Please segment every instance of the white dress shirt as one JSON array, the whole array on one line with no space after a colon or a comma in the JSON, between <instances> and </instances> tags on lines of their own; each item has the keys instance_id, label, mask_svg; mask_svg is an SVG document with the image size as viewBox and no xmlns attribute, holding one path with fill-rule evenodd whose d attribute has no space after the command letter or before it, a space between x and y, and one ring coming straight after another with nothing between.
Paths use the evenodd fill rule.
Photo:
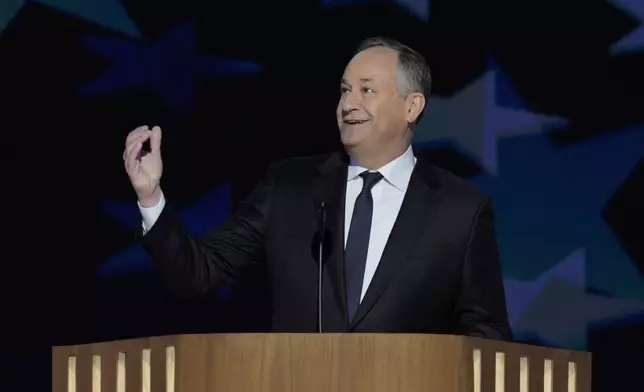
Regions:
<instances>
[{"instance_id":1,"label":"white dress shirt","mask_svg":"<svg viewBox=\"0 0 644 392\"><path fill-rule=\"evenodd\" d=\"M401 207L416 161L411 145L404 154L377 170L384 177L372 188L373 206L372 224L361 297L362 301L379 263L386 244ZM355 201L362 189L362 179L359 175L368 169L359 166L353 160L348 167L345 212L345 234L344 243L346 244L354 208ZM147 208L138 205L142 216L142 224L144 232L148 231L154 224L160 215L166 203L165 199L162 193L159 203L153 207Z\"/></svg>"},{"instance_id":2,"label":"white dress shirt","mask_svg":"<svg viewBox=\"0 0 644 392\"><path fill-rule=\"evenodd\" d=\"M404 154L377 170L384 177L372 189L373 206L372 223L370 232L369 243L362 287L361 300L363 299L377 268L402 204L416 161L411 146ZM346 244L356 199L363 187L363 179L358 175L367 170L351 161L348 171L345 208L345 234L344 243Z\"/></svg>"}]
</instances>

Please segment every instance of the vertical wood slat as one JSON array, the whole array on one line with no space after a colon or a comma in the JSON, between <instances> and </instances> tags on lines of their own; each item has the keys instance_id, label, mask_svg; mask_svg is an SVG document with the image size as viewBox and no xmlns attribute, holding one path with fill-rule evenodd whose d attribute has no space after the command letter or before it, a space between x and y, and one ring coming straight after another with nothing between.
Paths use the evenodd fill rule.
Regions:
<instances>
[{"instance_id":1,"label":"vertical wood slat","mask_svg":"<svg viewBox=\"0 0 644 392\"><path fill-rule=\"evenodd\" d=\"M127 353L119 351L117 355L116 370L116 392L126 392L126 381L128 376L127 373Z\"/></svg>"},{"instance_id":2,"label":"vertical wood slat","mask_svg":"<svg viewBox=\"0 0 644 392\"><path fill-rule=\"evenodd\" d=\"M141 350L141 392L151 392L151 351L148 347Z\"/></svg>"},{"instance_id":3,"label":"vertical wood slat","mask_svg":"<svg viewBox=\"0 0 644 392\"><path fill-rule=\"evenodd\" d=\"M69 357L67 363L68 364L67 369L67 392L77 392L77 356L75 355Z\"/></svg>"},{"instance_id":4,"label":"vertical wood slat","mask_svg":"<svg viewBox=\"0 0 644 392\"><path fill-rule=\"evenodd\" d=\"M531 370L530 362L530 358L526 355L519 355L519 392L530 392L530 385L531 375L530 368Z\"/></svg>"},{"instance_id":5,"label":"vertical wood slat","mask_svg":"<svg viewBox=\"0 0 644 392\"><path fill-rule=\"evenodd\" d=\"M102 390L101 386L102 374L102 356L94 354L92 356L92 392L101 392Z\"/></svg>"},{"instance_id":6,"label":"vertical wood slat","mask_svg":"<svg viewBox=\"0 0 644 392\"><path fill-rule=\"evenodd\" d=\"M549 358L544 358L543 365L544 368L543 373L543 392L553 392L553 384L554 378L553 380L554 367L553 360Z\"/></svg>"},{"instance_id":7,"label":"vertical wood slat","mask_svg":"<svg viewBox=\"0 0 644 392\"><path fill-rule=\"evenodd\" d=\"M174 346L167 347L165 352L166 354L166 392L175 392L176 374L176 351Z\"/></svg>"},{"instance_id":8,"label":"vertical wood slat","mask_svg":"<svg viewBox=\"0 0 644 392\"><path fill-rule=\"evenodd\" d=\"M473 392L481 392L482 386L482 380L481 376L482 366L482 356L481 349L477 348L472 350L473 375L473 389L472 387Z\"/></svg>"},{"instance_id":9,"label":"vertical wood slat","mask_svg":"<svg viewBox=\"0 0 644 392\"><path fill-rule=\"evenodd\" d=\"M496 352L495 357L495 361L494 378L495 376L494 385L494 392L506 392L505 385L505 381L507 372L506 371L506 354L503 352Z\"/></svg>"},{"instance_id":10,"label":"vertical wood slat","mask_svg":"<svg viewBox=\"0 0 644 392\"><path fill-rule=\"evenodd\" d=\"M577 386L578 382L577 377L577 367L575 362L570 361L568 362L567 383L568 387L567 392L577 392Z\"/></svg>"}]
</instances>

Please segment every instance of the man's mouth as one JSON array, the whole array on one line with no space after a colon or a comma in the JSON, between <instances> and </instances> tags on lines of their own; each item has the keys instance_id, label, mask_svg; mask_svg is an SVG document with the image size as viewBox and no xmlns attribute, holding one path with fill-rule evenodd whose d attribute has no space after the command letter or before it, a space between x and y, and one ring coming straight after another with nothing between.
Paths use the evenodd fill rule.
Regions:
<instances>
[{"instance_id":1,"label":"man's mouth","mask_svg":"<svg viewBox=\"0 0 644 392\"><path fill-rule=\"evenodd\" d=\"M355 125L362 124L368 121L366 120L344 120L344 123L350 125Z\"/></svg>"}]
</instances>

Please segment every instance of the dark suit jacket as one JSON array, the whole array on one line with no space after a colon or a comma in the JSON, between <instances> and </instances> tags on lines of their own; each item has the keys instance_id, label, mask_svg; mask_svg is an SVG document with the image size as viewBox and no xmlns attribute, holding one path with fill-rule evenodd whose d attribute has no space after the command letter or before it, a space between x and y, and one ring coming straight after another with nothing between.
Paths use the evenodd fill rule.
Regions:
<instances>
[{"instance_id":1,"label":"dark suit jacket","mask_svg":"<svg viewBox=\"0 0 644 392\"><path fill-rule=\"evenodd\" d=\"M272 298L272 332L315 332L317 324L317 265L312 250L318 222L316 208L319 200L327 203L328 256L323 277L323 331L333 332L449 333L500 339L511 339L495 233L491 200L465 181L418 158L402 206L377 270L354 320L347 322L346 297L343 268L344 236L344 201L348 162L345 154L286 160L272 166L247 199L217 231L200 240L192 239L168 203L153 227L140 239L162 273L175 288L196 294L232 283L241 278L246 268L257 263L266 263Z\"/></svg>"}]
</instances>

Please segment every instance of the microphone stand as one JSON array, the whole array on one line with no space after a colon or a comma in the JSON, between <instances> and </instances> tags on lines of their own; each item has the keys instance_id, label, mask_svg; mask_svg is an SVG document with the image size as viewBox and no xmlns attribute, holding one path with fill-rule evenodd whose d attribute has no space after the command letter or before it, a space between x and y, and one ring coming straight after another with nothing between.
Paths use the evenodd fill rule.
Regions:
<instances>
[{"instance_id":1,"label":"microphone stand","mask_svg":"<svg viewBox=\"0 0 644 392\"><path fill-rule=\"evenodd\" d=\"M318 333L322 333L322 317L323 301L322 297L323 289L323 264L324 258L323 254L324 248L324 241L326 226L326 206L325 202L321 202L319 206L319 232L318 255L318 276L317 291L318 299Z\"/></svg>"}]
</instances>

